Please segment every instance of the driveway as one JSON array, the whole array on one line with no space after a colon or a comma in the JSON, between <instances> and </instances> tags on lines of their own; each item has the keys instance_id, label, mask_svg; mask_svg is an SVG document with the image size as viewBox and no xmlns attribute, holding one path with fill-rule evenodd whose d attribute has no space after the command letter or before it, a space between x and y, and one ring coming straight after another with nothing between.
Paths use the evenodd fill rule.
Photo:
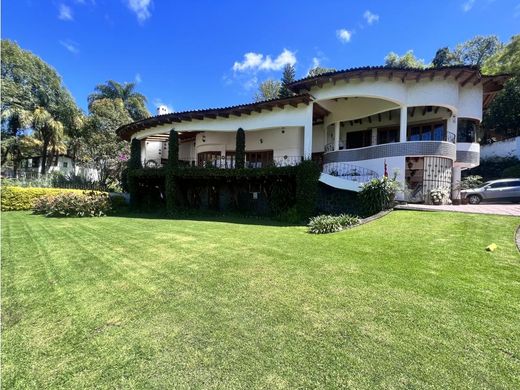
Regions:
<instances>
[{"instance_id":1,"label":"driveway","mask_svg":"<svg viewBox=\"0 0 520 390\"><path fill-rule=\"evenodd\" d=\"M506 203L500 204L492 204L482 203L477 205L444 205L440 206L419 204L409 204L396 206L395 209L408 210L437 211L447 211L471 213L484 214L507 215L516 216L520 216L520 204L510 204Z\"/></svg>"}]
</instances>

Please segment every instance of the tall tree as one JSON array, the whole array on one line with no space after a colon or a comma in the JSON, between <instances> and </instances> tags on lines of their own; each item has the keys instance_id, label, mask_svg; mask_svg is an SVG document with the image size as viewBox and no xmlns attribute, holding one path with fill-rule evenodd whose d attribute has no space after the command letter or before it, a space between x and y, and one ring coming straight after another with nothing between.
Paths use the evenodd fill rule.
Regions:
<instances>
[{"instance_id":1,"label":"tall tree","mask_svg":"<svg viewBox=\"0 0 520 390\"><path fill-rule=\"evenodd\" d=\"M315 66L308 71L307 77L314 77L322 74L336 71L336 69L332 68L328 68L317 66Z\"/></svg>"},{"instance_id":2,"label":"tall tree","mask_svg":"<svg viewBox=\"0 0 520 390\"><path fill-rule=\"evenodd\" d=\"M146 118L150 116L150 114L146 107L147 98L144 95L135 91L136 83L119 83L110 79L104 84L98 84L95 88L95 92L88 96L89 109L94 102L101 99L121 99L128 114L134 121Z\"/></svg>"},{"instance_id":3,"label":"tall tree","mask_svg":"<svg viewBox=\"0 0 520 390\"><path fill-rule=\"evenodd\" d=\"M289 97L293 95L293 93L288 87L288 85L295 81L295 77L296 75L294 66L290 64L286 64L284 68L281 81L281 85L279 93L279 97L282 98Z\"/></svg>"},{"instance_id":4,"label":"tall tree","mask_svg":"<svg viewBox=\"0 0 520 390\"><path fill-rule=\"evenodd\" d=\"M121 99L98 99L90 105L90 113L85 122L84 138L82 150L82 160L91 164L93 168L98 170L100 177L100 183L104 185L117 184L121 176L121 172L125 168L127 159L129 154L129 147L128 142L122 141L116 133L116 131L119 127L132 121Z\"/></svg>"},{"instance_id":5,"label":"tall tree","mask_svg":"<svg viewBox=\"0 0 520 390\"><path fill-rule=\"evenodd\" d=\"M455 49L454 54L455 58L461 63L467 65L481 67L487 59L491 57L503 48L503 44L499 41L498 37L494 35L488 36L479 36L479 35L467 41L458 45Z\"/></svg>"},{"instance_id":6,"label":"tall tree","mask_svg":"<svg viewBox=\"0 0 520 390\"><path fill-rule=\"evenodd\" d=\"M451 51L447 46L442 48L438 49L432 62L432 66L436 68L462 64L461 63L460 60L455 53Z\"/></svg>"},{"instance_id":7,"label":"tall tree","mask_svg":"<svg viewBox=\"0 0 520 390\"><path fill-rule=\"evenodd\" d=\"M275 99L279 97L281 87L281 83L276 80L268 79L260 84L257 92L254 97L255 101L259 102L260 101Z\"/></svg>"},{"instance_id":8,"label":"tall tree","mask_svg":"<svg viewBox=\"0 0 520 390\"><path fill-rule=\"evenodd\" d=\"M42 141L41 157L46 160L49 146L63 140L64 135L80 112L68 90L64 87L61 78L57 72L36 55L22 49L14 42L7 40L2 40L1 44L2 58L1 64L2 122L2 142L7 142L11 145L19 145L18 139L33 131ZM16 168L20 156L18 155L13 162ZM45 173L47 167L45 163L42 167L42 173ZM3 151L13 149L1 147Z\"/></svg>"},{"instance_id":9,"label":"tall tree","mask_svg":"<svg viewBox=\"0 0 520 390\"><path fill-rule=\"evenodd\" d=\"M508 138L520 135L520 34L512 37L511 41L504 47L486 60L482 69L483 73L490 74L510 74L513 76L506 84L503 90L499 92L488 108L484 113L483 123L482 124L485 130L485 138L489 138L492 135L500 135Z\"/></svg>"},{"instance_id":10,"label":"tall tree","mask_svg":"<svg viewBox=\"0 0 520 390\"><path fill-rule=\"evenodd\" d=\"M426 67L423 60L418 58L414 55L413 50L408 50L404 55L400 56L394 52L390 52L385 58L385 67L406 68L415 68L422 69Z\"/></svg>"}]
</instances>

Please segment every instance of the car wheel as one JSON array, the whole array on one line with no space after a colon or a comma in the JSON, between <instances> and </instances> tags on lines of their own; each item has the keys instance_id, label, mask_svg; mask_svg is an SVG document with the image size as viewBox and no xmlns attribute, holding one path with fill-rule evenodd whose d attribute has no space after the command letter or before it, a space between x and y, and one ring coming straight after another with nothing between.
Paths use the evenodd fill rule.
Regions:
<instances>
[{"instance_id":1,"label":"car wheel","mask_svg":"<svg viewBox=\"0 0 520 390\"><path fill-rule=\"evenodd\" d=\"M481 201L481 197L477 195L470 195L468 198L468 202L471 204L479 204Z\"/></svg>"}]
</instances>

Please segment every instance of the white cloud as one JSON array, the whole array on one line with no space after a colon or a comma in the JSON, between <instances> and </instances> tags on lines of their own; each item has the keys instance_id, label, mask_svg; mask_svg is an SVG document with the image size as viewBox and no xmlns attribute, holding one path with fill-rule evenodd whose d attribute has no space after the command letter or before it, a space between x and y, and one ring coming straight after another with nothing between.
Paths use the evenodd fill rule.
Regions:
<instances>
[{"instance_id":1,"label":"white cloud","mask_svg":"<svg viewBox=\"0 0 520 390\"><path fill-rule=\"evenodd\" d=\"M72 9L68 6L64 4L60 4L59 7L59 11L58 18L61 20L68 21L72 21L73 19Z\"/></svg>"},{"instance_id":2,"label":"white cloud","mask_svg":"<svg viewBox=\"0 0 520 390\"><path fill-rule=\"evenodd\" d=\"M462 4L462 8L464 12L466 12L470 11L473 7L475 3L475 0L468 0Z\"/></svg>"},{"instance_id":3,"label":"white cloud","mask_svg":"<svg viewBox=\"0 0 520 390\"><path fill-rule=\"evenodd\" d=\"M136 73L134 80L136 84L137 84L141 83L142 79L140 73Z\"/></svg>"},{"instance_id":4,"label":"white cloud","mask_svg":"<svg viewBox=\"0 0 520 390\"><path fill-rule=\"evenodd\" d=\"M363 15L363 16L369 25L371 25L374 23L379 21L379 15L375 14L368 10L366 10Z\"/></svg>"},{"instance_id":5,"label":"white cloud","mask_svg":"<svg viewBox=\"0 0 520 390\"><path fill-rule=\"evenodd\" d=\"M243 62L236 61L232 68L236 72L251 71L255 72L259 70L263 70L272 71L281 70L284 66L288 64L292 65L296 64L297 60L294 52L285 49L273 60L270 55L264 56L263 54L251 52L245 54Z\"/></svg>"},{"instance_id":6,"label":"white cloud","mask_svg":"<svg viewBox=\"0 0 520 390\"><path fill-rule=\"evenodd\" d=\"M320 66L320 62L321 63L319 58L315 57L313 57L312 62L312 68L315 68Z\"/></svg>"},{"instance_id":7,"label":"white cloud","mask_svg":"<svg viewBox=\"0 0 520 390\"><path fill-rule=\"evenodd\" d=\"M345 43L350 42L352 34L352 32L346 29L339 29L341 30L337 30L336 34L338 39L342 42Z\"/></svg>"},{"instance_id":8,"label":"white cloud","mask_svg":"<svg viewBox=\"0 0 520 390\"><path fill-rule=\"evenodd\" d=\"M249 90L256 89L258 85L258 78L255 76L245 81L243 84L244 89Z\"/></svg>"},{"instance_id":9,"label":"white cloud","mask_svg":"<svg viewBox=\"0 0 520 390\"><path fill-rule=\"evenodd\" d=\"M59 42L65 49L74 54L80 53L79 52L78 44L73 41L69 40L60 40Z\"/></svg>"},{"instance_id":10,"label":"white cloud","mask_svg":"<svg viewBox=\"0 0 520 390\"><path fill-rule=\"evenodd\" d=\"M142 23L151 17L151 13L149 9L152 4L152 0L126 0L128 6L136 15L139 23Z\"/></svg>"}]
</instances>

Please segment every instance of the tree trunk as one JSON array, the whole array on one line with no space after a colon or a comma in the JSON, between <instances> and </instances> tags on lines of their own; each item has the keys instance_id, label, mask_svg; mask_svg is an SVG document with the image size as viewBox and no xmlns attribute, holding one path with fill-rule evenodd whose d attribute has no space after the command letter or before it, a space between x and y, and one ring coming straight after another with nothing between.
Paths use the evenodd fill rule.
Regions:
<instances>
[{"instance_id":1,"label":"tree trunk","mask_svg":"<svg viewBox=\"0 0 520 390\"><path fill-rule=\"evenodd\" d=\"M49 143L50 142L46 139L44 139L42 149L42 154L41 159L42 157L41 166L41 174L44 175L46 174L47 160L47 155Z\"/></svg>"}]
</instances>

